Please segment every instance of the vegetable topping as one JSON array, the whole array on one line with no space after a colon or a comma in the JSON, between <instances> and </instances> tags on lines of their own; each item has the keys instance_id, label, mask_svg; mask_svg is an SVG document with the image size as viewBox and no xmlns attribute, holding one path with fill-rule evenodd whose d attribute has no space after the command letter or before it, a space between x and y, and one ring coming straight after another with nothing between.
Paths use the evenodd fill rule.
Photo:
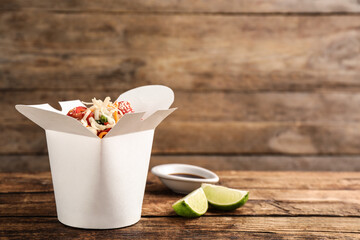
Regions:
<instances>
[{"instance_id":1,"label":"vegetable topping","mask_svg":"<svg viewBox=\"0 0 360 240\"><path fill-rule=\"evenodd\" d=\"M106 97L104 101L93 98L91 103L83 102L87 107L82 106L76 107L70 110L67 115L76 119L80 121L85 127L98 136L102 138L111 130L124 114L134 112L129 102L125 101L116 102L112 103L110 97Z\"/></svg>"}]
</instances>

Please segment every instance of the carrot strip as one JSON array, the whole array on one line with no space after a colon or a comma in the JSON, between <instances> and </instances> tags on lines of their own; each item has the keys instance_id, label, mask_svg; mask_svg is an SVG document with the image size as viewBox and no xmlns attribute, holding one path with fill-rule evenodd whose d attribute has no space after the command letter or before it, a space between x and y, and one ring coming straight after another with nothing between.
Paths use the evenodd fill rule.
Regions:
<instances>
[{"instance_id":1,"label":"carrot strip","mask_svg":"<svg viewBox=\"0 0 360 240\"><path fill-rule=\"evenodd\" d=\"M119 119L117 111L115 111L113 115L116 123L120 120Z\"/></svg>"},{"instance_id":2,"label":"carrot strip","mask_svg":"<svg viewBox=\"0 0 360 240\"><path fill-rule=\"evenodd\" d=\"M108 132L101 132L98 136L99 138L103 138Z\"/></svg>"}]
</instances>

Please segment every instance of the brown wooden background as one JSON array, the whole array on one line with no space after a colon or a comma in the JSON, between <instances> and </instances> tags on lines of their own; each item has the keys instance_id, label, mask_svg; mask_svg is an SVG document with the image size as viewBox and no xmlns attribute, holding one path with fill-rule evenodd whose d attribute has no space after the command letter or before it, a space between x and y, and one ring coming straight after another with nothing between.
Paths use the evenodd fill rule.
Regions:
<instances>
[{"instance_id":1,"label":"brown wooden background","mask_svg":"<svg viewBox=\"0 0 360 240\"><path fill-rule=\"evenodd\" d=\"M30 171L48 170L48 164L44 131L20 115L14 108L15 103L34 104L48 102L55 106L60 100L103 98L108 95L114 99L122 92L134 87L150 84L164 84L174 89L176 112L157 128L153 150L152 165L167 162L179 162L192 163L215 169L280 170L360 170L360 2L355 0L264 0L207 0L131 1L117 0L76 0L52 1L0 0L0 142L0 170L5 171L25 170Z\"/></svg>"}]
</instances>

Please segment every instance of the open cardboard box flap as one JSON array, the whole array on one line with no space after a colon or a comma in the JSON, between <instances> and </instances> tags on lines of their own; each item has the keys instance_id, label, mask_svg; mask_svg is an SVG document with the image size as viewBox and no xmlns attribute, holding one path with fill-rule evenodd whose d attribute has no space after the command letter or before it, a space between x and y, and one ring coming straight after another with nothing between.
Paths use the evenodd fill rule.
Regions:
<instances>
[{"instance_id":1,"label":"open cardboard box flap","mask_svg":"<svg viewBox=\"0 0 360 240\"><path fill-rule=\"evenodd\" d=\"M107 138L124 134L154 129L170 114L177 108L169 109L174 100L174 93L170 88L159 85L151 85L136 88L128 91L122 94L118 97L117 101L129 101L135 113L125 114L105 137ZM61 111L55 109L48 104L30 105L16 105L17 110L45 130L50 130L97 138L99 138L87 129L77 120L66 115L69 110L78 106L84 106L80 100L73 100L71 101L67 101L59 102L62 109Z\"/></svg>"}]
</instances>

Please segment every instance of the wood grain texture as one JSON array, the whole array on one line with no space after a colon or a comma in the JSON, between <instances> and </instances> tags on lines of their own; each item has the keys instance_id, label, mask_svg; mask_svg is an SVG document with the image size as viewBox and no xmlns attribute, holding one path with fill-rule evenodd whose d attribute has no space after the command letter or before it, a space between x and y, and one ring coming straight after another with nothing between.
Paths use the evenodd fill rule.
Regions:
<instances>
[{"instance_id":1,"label":"wood grain texture","mask_svg":"<svg viewBox=\"0 0 360 240\"><path fill-rule=\"evenodd\" d=\"M215 91L217 92L190 92L177 90L175 93L175 100L172 106L179 108L171 116L171 121L220 121L264 122L268 121L277 122L291 122L295 121L310 122L356 122L360 121L360 111L358 111L360 103L360 93L354 92L302 92L298 93L280 92L271 92L251 93L229 92ZM17 123L24 122L26 118L21 115L15 108L15 104L36 104L49 103L60 109L60 107L56 100L61 101L79 99L89 102L94 97L102 99L109 95L114 101L123 91L100 91L95 90L85 91L64 90L60 91L38 90L36 91L13 91L3 92L0 97L0 108L7 113L0 116L0 125L8 122Z\"/></svg>"},{"instance_id":2,"label":"wood grain texture","mask_svg":"<svg viewBox=\"0 0 360 240\"><path fill-rule=\"evenodd\" d=\"M88 14L84 13L68 14L46 12L17 11L0 13L0 41L1 45L0 70L0 89L95 89L99 90L126 89L145 84L164 84L175 89L192 90L271 91L312 91L320 89L359 90L360 49L359 16L265 16L266 20L261 16L217 16L134 15Z\"/></svg>"},{"instance_id":3,"label":"wood grain texture","mask_svg":"<svg viewBox=\"0 0 360 240\"><path fill-rule=\"evenodd\" d=\"M176 95L175 105L181 108L169 120L160 126L156 134L154 149L154 154L279 155L359 155L358 111L360 84L360 28L359 13L360 5L356 0L333 1L281 1L277 0L263 1L244 0L224 2L216 0L202 1L131 1L62 1L58 3L35 1L11 1L0 0L0 108L8 113L0 116L0 131L9 138L0 138L0 154L46 154L45 137L40 129L19 117L13 108L16 103L38 103L49 102L55 105L57 100L112 96L116 97L121 91L145 84L163 84L173 88Z\"/></svg>"},{"instance_id":4,"label":"wood grain texture","mask_svg":"<svg viewBox=\"0 0 360 240\"><path fill-rule=\"evenodd\" d=\"M223 170L254 171L349 171L360 171L360 157L356 156L278 156L243 156L239 155L229 156L216 156L200 155L196 156L192 155L188 156L187 155L181 156L154 155L151 157L150 168L157 165L171 163L175 163L192 164L216 171ZM47 155L43 160L38 160L48 163ZM42 171L48 171L49 169L44 166ZM23 162L28 162L25 158ZM7 159L6 155L3 159Z\"/></svg>"},{"instance_id":5,"label":"wood grain texture","mask_svg":"<svg viewBox=\"0 0 360 240\"><path fill-rule=\"evenodd\" d=\"M354 0L344 0L340 1L334 0L302 0L301 2L294 0L269 0L265 1L261 0L232 0L228 1L214 0L209 0L205 2L200 0L184 0L180 1L172 0L165 1L157 0L146 1L136 0L131 1L121 0L117 1L111 0L104 0L98 1L92 0L84 1L86 0L76 1L66 0L58 2L42 1L36 1L16 0L12 1L4 0L0 0L0 10L9 10L32 9L52 11L65 11L74 12L78 11L121 12L135 12L150 13L154 12L159 13L275 13L351 13L360 12L360 4Z\"/></svg>"},{"instance_id":6,"label":"wood grain texture","mask_svg":"<svg viewBox=\"0 0 360 240\"><path fill-rule=\"evenodd\" d=\"M68 239L72 238L91 239L134 239L134 237L141 239L189 239L193 236L200 239L236 239L240 238L261 239L358 239L359 233L358 229L360 218L331 218L321 217L303 218L299 217L295 218L278 217L274 218L268 217L233 217L211 218L204 217L190 220L178 217L158 218L142 218L137 224L127 228L110 230L84 230L67 227L58 222L56 218L34 217L32 218L0 218L0 231L1 235L13 239L21 239L30 237L40 237L48 239ZM171 225L171 231L167 230Z\"/></svg>"},{"instance_id":7,"label":"wood grain texture","mask_svg":"<svg viewBox=\"0 0 360 240\"><path fill-rule=\"evenodd\" d=\"M52 183L50 172L40 172L42 173L30 174L26 173L16 174L1 173L0 176L1 176L0 189L1 193L16 192L25 192L29 191L38 192L53 192Z\"/></svg>"},{"instance_id":8,"label":"wood grain texture","mask_svg":"<svg viewBox=\"0 0 360 240\"><path fill-rule=\"evenodd\" d=\"M177 122L166 119L156 130L153 148L153 153L170 154L270 154L312 155L317 154L321 155L338 154L355 155L360 153L360 137L359 124L355 122L351 123L344 122L340 123L328 122L330 123L278 122L236 122L232 121L218 122ZM0 154L43 154L47 152L45 134L43 130L31 123L27 122L19 124L4 124L0 125L0 132L8 138L0 138Z\"/></svg>"},{"instance_id":9,"label":"wood grain texture","mask_svg":"<svg viewBox=\"0 0 360 240\"><path fill-rule=\"evenodd\" d=\"M359 153L359 127L357 123L344 123L340 125L335 123L284 123L262 122L258 123L250 122L176 122L172 122L168 121L163 123L156 132L154 143L154 152L190 152L195 153L199 152L208 153L255 153L259 154L263 153L304 154L355 154ZM178 136L177 141L173 141L175 136Z\"/></svg>"},{"instance_id":10,"label":"wood grain texture","mask_svg":"<svg viewBox=\"0 0 360 240\"><path fill-rule=\"evenodd\" d=\"M283 169L359 170L360 139L358 106L360 102L360 3L355 0L267 0L212 0L126 1L102 0L52 1L0 0L0 109L8 114L0 115L0 172L7 171L10 161L16 160L11 170L28 168L37 171L49 168L44 132L14 111L14 105L20 103L50 103L57 106L56 100L102 98L109 95L114 98L122 91L146 84L163 84L175 89L176 99L174 106L181 107L156 130L151 166L163 163L176 162L195 164L212 169ZM246 205L236 211L224 213L210 209L202 218L188 219L176 217L170 205L182 196L167 190L152 173L148 176L141 221L134 226L122 229L98 231L77 229L64 226L56 218L55 202L50 173L0 173L0 239L194 239L360 239L360 176L358 172L273 172L217 171L222 185L250 191L250 198Z\"/></svg>"},{"instance_id":11,"label":"wood grain texture","mask_svg":"<svg viewBox=\"0 0 360 240\"><path fill-rule=\"evenodd\" d=\"M235 155L231 156L183 155L156 155L152 154L149 169L157 165L163 164L174 163L190 164L217 171L221 170L264 171L349 171L360 171L360 156L247 156ZM0 171L5 173L14 172L34 173L41 172L50 171L49 160L48 155L0 155Z\"/></svg>"},{"instance_id":12,"label":"wood grain texture","mask_svg":"<svg viewBox=\"0 0 360 240\"><path fill-rule=\"evenodd\" d=\"M356 172L289 172L243 171L216 171L221 180L221 184L230 187L244 189L269 189L308 190L358 190L360 187L360 173ZM0 173L0 193L6 193L10 192L14 193L33 192L47 192L52 191L51 177L49 172L33 173L19 173ZM165 187L161 185L159 180L154 175L149 173L148 180L147 191L158 192L165 190Z\"/></svg>"},{"instance_id":13,"label":"wood grain texture","mask_svg":"<svg viewBox=\"0 0 360 240\"><path fill-rule=\"evenodd\" d=\"M255 93L250 94L217 92L209 93L198 93L177 91L174 106L180 108L159 127L155 136L154 153L241 153L329 154L359 154L358 134L358 121L360 117L357 107L360 103L360 95L356 93ZM113 91L100 92L94 91L87 92L67 91L48 91L42 90L30 92L24 91L6 92L0 96L0 107L7 113L0 116L2 132L8 137L1 140L1 154L16 153L41 153L46 152L45 138L41 129L17 112L13 106L20 103L28 103L32 104L48 102L56 107L57 102L53 99L59 99L67 100L79 98L88 101L95 95L102 99L109 94L114 100L120 93Z\"/></svg>"},{"instance_id":14,"label":"wood grain texture","mask_svg":"<svg viewBox=\"0 0 360 240\"><path fill-rule=\"evenodd\" d=\"M305 191L298 190L296 191L291 191L292 196L302 196L302 199L289 199L283 200L290 195L283 195L277 198L272 196L281 194L281 190L271 190L271 192L264 190L257 190L249 189L251 194L251 199L241 209L226 213L226 215L233 216L290 216L294 217L301 216L331 216L356 217L360 216L359 191L346 191L343 196L344 191L329 192L324 190L321 194L315 191L309 191L309 195L302 195ZM12 193L1 196L1 201L0 208L2 217L10 216L24 217L39 216L56 217L56 212L54 194L50 193ZM183 196L175 194L162 188L160 192L146 192L144 198L142 213L142 217L167 216L176 216L175 212L171 209L172 204ZM221 216L225 213L213 209L209 209L205 216ZM351 196L349 200L342 201L347 197ZM338 194L343 197L334 198ZM357 199L353 196L357 194Z\"/></svg>"},{"instance_id":15,"label":"wood grain texture","mask_svg":"<svg viewBox=\"0 0 360 240\"><path fill-rule=\"evenodd\" d=\"M227 214L233 216L261 215L268 216L278 215L285 216L360 216L360 210L360 174L353 172L334 173L322 172L250 172L228 171L218 171L221 185L250 191L250 200L245 206L238 210ZM55 216L55 204L51 180L49 172L35 174L13 173L0 173L0 181L1 201L0 208L2 216ZM171 206L181 195L173 193L164 186L153 174L149 174L145 194L143 208L143 216L174 216ZM211 210L206 215L223 215L223 213Z\"/></svg>"},{"instance_id":16,"label":"wood grain texture","mask_svg":"<svg viewBox=\"0 0 360 240\"><path fill-rule=\"evenodd\" d=\"M156 237L165 239L190 237L195 236L202 239L246 237L253 239L280 239L325 239L329 238L342 239L355 239L360 234L358 227L360 223L360 193L359 189L360 179L359 173L301 172L261 172L219 171L221 184L226 186L250 190L250 199L243 207L232 212L220 212L210 209L203 217L196 219L187 219L176 217L170 206L182 195L176 194L165 188L155 176L149 175L144 199L142 219L134 226L122 229L98 231L82 230L66 227L57 221L56 216L54 199L49 172L34 174L15 173L9 174L0 173L0 213L0 232L4 239L21 238L28 238L27 236L55 239L59 236L63 238L117 238L135 237L143 239Z\"/></svg>"},{"instance_id":17,"label":"wood grain texture","mask_svg":"<svg viewBox=\"0 0 360 240\"><path fill-rule=\"evenodd\" d=\"M360 216L360 194L359 190L360 180L359 174L349 173L273 173L228 171L226 172L218 172L222 185L240 189L249 190L251 196L249 202L239 210L225 214L233 216L261 215L268 216L276 215L291 216ZM35 174L20 174L4 174L0 175L2 181L1 188L3 192L0 208L3 216L56 216L55 203L49 173ZM176 216L170 206L181 196L173 193L160 183L160 181L150 173L147 184L143 207L143 216ZM222 215L225 213L211 210L206 215ZM7 191L12 193L3 195Z\"/></svg>"}]
</instances>

